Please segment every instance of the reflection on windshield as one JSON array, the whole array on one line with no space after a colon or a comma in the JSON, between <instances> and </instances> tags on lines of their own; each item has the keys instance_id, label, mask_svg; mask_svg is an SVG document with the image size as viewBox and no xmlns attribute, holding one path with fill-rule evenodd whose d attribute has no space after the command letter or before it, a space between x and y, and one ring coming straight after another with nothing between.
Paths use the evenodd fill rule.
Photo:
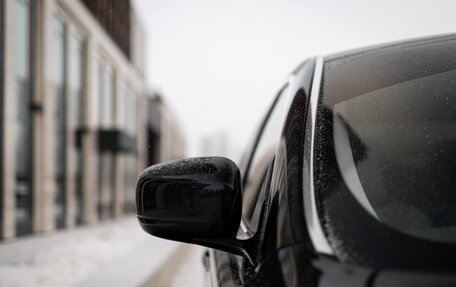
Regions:
<instances>
[{"instance_id":1,"label":"reflection on windshield","mask_svg":"<svg viewBox=\"0 0 456 287\"><path fill-rule=\"evenodd\" d=\"M334 140L336 159L343 178L351 192L361 205L373 216L383 223L394 227L409 234L428 239L446 242L456 242L456 192L454 194L456 162L455 136L456 132L456 102L455 91L456 71L451 71L409 81L371 92L337 104L333 108Z\"/></svg>"}]
</instances>

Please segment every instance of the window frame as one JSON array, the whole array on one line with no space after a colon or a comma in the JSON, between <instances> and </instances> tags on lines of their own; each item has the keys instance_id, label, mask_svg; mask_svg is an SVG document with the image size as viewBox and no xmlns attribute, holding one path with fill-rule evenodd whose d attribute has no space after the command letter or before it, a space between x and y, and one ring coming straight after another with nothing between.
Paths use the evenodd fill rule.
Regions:
<instances>
[{"instance_id":1,"label":"window frame","mask_svg":"<svg viewBox=\"0 0 456 287\"><path fill-rule=\"evenodd\" d=\"M264 133L264 130L269 120L271 115L279 100L280 96L287 87L290 87L288 82L282 86L276 94L272 103L262 121L258 129L254 138L253 142L247 147L246 152L247 161L243 165L241 161L240 171L243 176L242 181L242 186L244 186L251 168L251 166L255 153L256 155L258 145Z\"/></svg>"},{"instance_id":2,"label":"window frame","mask_svg":"<svg viewBox=\"0 0 456 287\"><path fill-rule=\"evenodd\" d=\"M276 94L273 101L261 123L255 136L252 144L248 146L246 155L248 158L244 167L241 162L241 168L243 192L243 204L244 206L245 191L245 187L251 174L252 170L252 164L256 154L257 154L260 142L264 135L265 130L270 120L272 115L276 110L278 104L281 99L285 101L287 100L287 96L284 92L291 86L288 80L279 90ZM243 213L241 219L241 228L242 232L250 236L254 234L257 230L252 229L253 216L256 214L255 210L259 200L263 199L264 197L259 195L264 186L264 181L269 178L268 173L269 175L270 166L274 161L275 156L273 156L270 163L268 163L268 167L265 172L265 174L261 176L261 184L258 185L259 190L258 193L258 197L256 201L253 205L254 209L251 220L247 220ZM285 119L288 109L284 109L283 114L283 120ZM279 142L279 138L277 138L277 142ZM279 129L282 130L283 126Z\"/></svg>"}]
</instances>

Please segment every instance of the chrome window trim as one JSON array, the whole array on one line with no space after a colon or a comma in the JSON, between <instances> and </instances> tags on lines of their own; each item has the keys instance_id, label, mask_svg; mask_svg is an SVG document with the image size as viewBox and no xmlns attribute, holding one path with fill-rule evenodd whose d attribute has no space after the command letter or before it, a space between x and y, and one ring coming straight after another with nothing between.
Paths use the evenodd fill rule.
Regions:
<instances>
[{"instance_id":1,"label":"chrome window trim","mask_svg":"<svg viewBox=\"0 0 456 287\"><path fill-rule=\"evenodd\" d=\"M334 253L327 240L323 232L322 226L318 216L315 194L314 171L314 166L313 166L315 155L314 156L315 141L316 119L322 81L324 61L323 57L317 57L312 82L305 131L303 181L305 219L310 238L314 247L317 252L330 255L333 255Z\"/></svg>"}]
</instances>

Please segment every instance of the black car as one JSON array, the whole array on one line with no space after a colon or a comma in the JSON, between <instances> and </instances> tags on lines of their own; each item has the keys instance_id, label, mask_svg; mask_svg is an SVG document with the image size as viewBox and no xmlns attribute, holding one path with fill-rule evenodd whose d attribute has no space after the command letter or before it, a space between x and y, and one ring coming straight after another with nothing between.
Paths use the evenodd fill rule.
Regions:
<instances>
[{"instance_id":1,"label":"black car","mask_svg":"<svg viewBox=\"0 0 456 287\"><path fill-rule=\"evenodd\" d=\"M403 42L308 60L299 66L280 90L239 167L227 158L191 158L154 165L143 172L138 181L136 198L139 223L145 231L158 237L210 247L203 261L210 276L212 286L402 286L456 286L456 35L449 35Z\"/></svg>"}]
</instances>

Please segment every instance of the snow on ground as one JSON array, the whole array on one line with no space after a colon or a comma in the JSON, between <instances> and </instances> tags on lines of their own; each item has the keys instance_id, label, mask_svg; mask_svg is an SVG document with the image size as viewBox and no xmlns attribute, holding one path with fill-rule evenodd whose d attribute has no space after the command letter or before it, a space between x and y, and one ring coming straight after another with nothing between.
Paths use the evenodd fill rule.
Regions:
<instances>
[{"instance_id":1,"label":"snow on ground","mask_svg":"<svg viewBox=\"0 0 456 287\"><path fill-rule=\"evenodd\" d=\"M159 267L150 277L141 284L141 287L199 287L206 286L205 281L205 275L202 258L204 248L195 245L187 244L180 244L178 248L170 255L166 262Z\"/></svg>"},{"instance_id":2,"label":"snow on ground","mask_svg":"<svg viewBox=\"0 0 456 287\"><path fill-rule=\"evenodd\" d=\"M58 232L51 235L34 236L17 240L12 243L0 243L0 286L20 287L25 286L44 286L48 287L59 286L75 286L85 281L84 285L92 285L106 283L110 277L113 281L116 276L122 276L122 284L129 283L129 286L137 285L157 268L172 252L177 247L175 243L154 238L142 231L135 217L128 217L117 221L99 225ZM135 265L136 258L142 256L138 261L138 266ZM128 275L135 276L129 281ZM124 274L116 274L121 270Z\"/></svg>"},{"instance_id":3,"label":"snow on ground","mask_svg":"<svg viewBox=\"0 0 456 287\"><path fill-rule=\"evenodd\" d=\"M204 248L201 248L197 246L189 246L190 250L187 252L186 257L179 266L176 271L176 277L171 278L170 287L182 287L180 286L194 287L205 286L204 279L205 273L203 265L202 258Z\"/></svg>"}]
</instances>

